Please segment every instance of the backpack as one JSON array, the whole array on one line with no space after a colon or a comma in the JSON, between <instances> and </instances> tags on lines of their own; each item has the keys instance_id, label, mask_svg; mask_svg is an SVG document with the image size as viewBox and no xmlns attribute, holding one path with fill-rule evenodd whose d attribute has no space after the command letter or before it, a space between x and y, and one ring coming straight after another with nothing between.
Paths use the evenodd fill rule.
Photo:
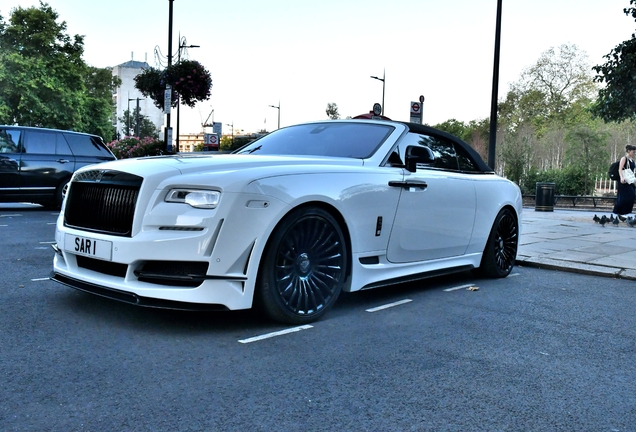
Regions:
<instances>
[{"instance_id":1,"label":"backpack","mask_svg":"<svg viewBox=\"0 0 636 432\"><path fill-rule=\"evenodd\" d=\"M620 160L611 164L608 173L610 179L613 180L617 181L620 179L619 170Z\"/></svg>"}]
</instances>

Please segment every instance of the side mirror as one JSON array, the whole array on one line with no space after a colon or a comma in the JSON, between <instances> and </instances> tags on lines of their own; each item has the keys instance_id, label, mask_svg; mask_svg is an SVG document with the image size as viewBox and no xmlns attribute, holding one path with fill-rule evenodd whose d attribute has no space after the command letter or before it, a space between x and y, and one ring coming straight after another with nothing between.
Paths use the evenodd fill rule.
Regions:
<instances>
[{"instance_id":1,"label":"side mirror","mask_svg":"<svg viewBox=\"0 0 636 432\"><path fill-rule=\"evenodd\" d=\"M417 164L432 164L435 160L434 154L428 147L416 146L409 146L406 150L406 161L405 165L407 170L411 172L415 172L417 168Z\"/></svg>"}]
</instances>

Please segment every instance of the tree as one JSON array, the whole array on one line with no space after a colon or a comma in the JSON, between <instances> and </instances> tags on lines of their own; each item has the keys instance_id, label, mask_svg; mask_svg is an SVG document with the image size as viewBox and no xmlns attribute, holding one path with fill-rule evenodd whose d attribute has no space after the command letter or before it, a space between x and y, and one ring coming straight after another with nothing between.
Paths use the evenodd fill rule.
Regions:
<instances>
[{"instance_id":1,"label":"tree","mask_svg":"<svg viewBox=\"0 0 636 432\"><path fill-rule=\"evenodd\" d=\"M83 51L83 36L75 35L72 39L66 32L65 21L58 23L58 14L48 4L41 2L39 7L13 8L8 24L0 16L0 123L17 124L75 130L85 132L100 133L108 141L112 132L112 89L117 83L107 69L89 68L82 59Z\"/></svg>"},{"instance_id":2,"label":"tree","mask_svg":"<svg viewBox=\"0 0 636 432\"><path fill-rule=\"evenodd\" d=\"M580 124L570 130L566 136L566 141L571 145L566 151L566 157L568 161L568 166L578 167L583 174L583 181L584 193L590 193L593 189L592 180L596 174L607 171L607 162L606 135L593 129L588 124Z\"/></svg>"},{"instance_id":3,"label":"tree","mask_svg":"<svg viewBox=\"0 0 636 432\"><path fill-rule=\"evenodd\" d=\"M137 122L139 119L139 133L138 138L142 139L148 137L157 139L159 136L159 132L153 122L149 118L141 113L141 108L135 108L132 114L128 109L124 111L123 116L118 119L123 125L121 133L125 136L136 136L137 126Z\"/></svg>"},{"instance_id":4,"label":"tree","mask_svg":"<svg viewBox=\"0 0 636 432\"><path fill-rule=\"evenodd\" d=\"M603 57L608 61L601 65L594 66L593 70L598 74L594 78L596 82L605 83L605 86L599 89L597 102L593 108L593 113L606 121L614 121L618 122L636 118L636 77L633 72L636 68L636 34L632 34L632 38L619 44ZM636 19L636 0L630 0L631 7L622 10L625 14Z\"/></svg>"},{"instance_id":5,"label":"tree","mask_svg":"<svg viewBox=\"0 0 636 432\"><path fill-rule=\"evenodd\" d=\"M85 132L102 136L106 141L110 141L116 134L115 128L112 124L113 107L114 107L112 95L118 86L121 85L121 80L118 76L113 76L110 70L106 68L97 68L89 66L85 78L85 86L86 90L83 96L84 113L87 114L82 116L82 124L77 128Z\"/></svg>"},{"instance_id":6,"label":"tree","mask_svg":"<svg viewBox=\"0 0 636 432\"><path fill-rule=\"evenodd\" d=\"M336 103L327 103L326 113L329 119L335 120L340 119L340 115L338 111L338 107Z\"/></svg>"},{"instance_id":7,"label":"tree","mask_svg":"<svg viewBox=\"0 0 636 432\"><path fill-rule=\"evenodd\" d=\"M537 91L544 95L547 113L552 116L561 114L575 101L581 99L592 99L595 88L586 53L573 44L563 44L556 49L552 47L542 53L536 64L524 71L518 86L522 92L529 91Z\"/></svg>"}]
</instances>

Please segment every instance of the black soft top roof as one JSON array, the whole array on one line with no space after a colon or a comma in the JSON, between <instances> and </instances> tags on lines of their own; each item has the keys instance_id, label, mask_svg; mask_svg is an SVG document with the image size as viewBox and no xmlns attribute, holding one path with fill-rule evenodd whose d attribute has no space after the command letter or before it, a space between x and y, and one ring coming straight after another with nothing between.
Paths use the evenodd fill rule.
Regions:
<instances>
[{"instance_id":1,"label":"black soft top roof","mask_svg":"<svg viewBox=\"0 0 636 432\"><path fill-rule=\"evenodd\" d=\"M403 122L398 122L407 126L410 132L437 136L445 138L455 143L463 148L474 160L481 172L493 173L495 171L487 165L476 150L467 143L453 135L435 128L415 123Z\"/></svg>"}]
</instances>

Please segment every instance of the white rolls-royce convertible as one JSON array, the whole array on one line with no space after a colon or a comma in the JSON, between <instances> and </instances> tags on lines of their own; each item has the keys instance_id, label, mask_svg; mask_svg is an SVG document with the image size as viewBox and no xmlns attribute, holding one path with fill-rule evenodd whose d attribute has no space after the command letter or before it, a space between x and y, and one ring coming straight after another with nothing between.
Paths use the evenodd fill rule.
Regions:
<instances>
[{"instance_id":1,"label":"white rolls-royce convertible","mask_svg":"<svg viewBox=\"0 0 636 432\"><path fill-rule=\"evenodd\" d=\"M57 223L52 279L68 286L105 297L142 306L182 309L243 309L257 307L274 320L291 324L304 324L321 318L335 303L341 291L357 291L454 272L474 270L488 277L507 277L515 263L523 198L517 185L495 174L468 144L442 131L416 124L393 121L353 119L306 123L279 129L230 154L184 154L121 160L83 168L74 174Z\"/></svg>"}]
</instances>

